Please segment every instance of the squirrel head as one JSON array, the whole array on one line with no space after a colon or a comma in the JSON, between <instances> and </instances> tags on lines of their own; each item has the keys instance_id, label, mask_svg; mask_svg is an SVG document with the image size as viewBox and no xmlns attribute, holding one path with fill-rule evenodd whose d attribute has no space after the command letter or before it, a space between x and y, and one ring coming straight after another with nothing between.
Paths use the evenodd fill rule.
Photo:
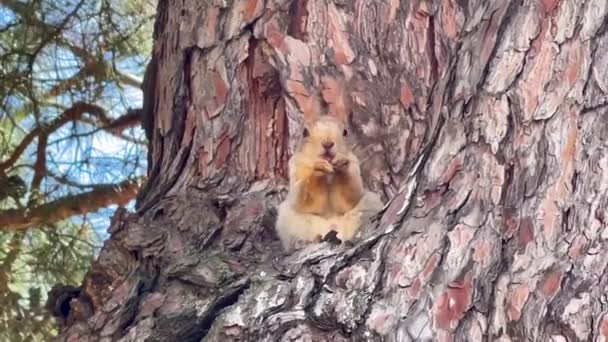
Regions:
<instances>
[{"instance_id":1,"label":"squirrel head","mask_svg":"<svg viewBox=\"0 0 608 342\"><path fill-rule=\"evenodd\" d=\"M306 155L319 157L327 160L331 162L338 153L343 153L349 150L346 140L348 133L345 122L334 116L324 115L319 117L315 120L305 124L302 134L302 141L300 151Z\"/></svg>"},{"instance_id":2,"label":"squirrel head","mask_svg":"<svg viewBox=\"0 0 608 342\"><path fill-rule=\"evenodd\" d=\"M332 161L337 154L341 154L351 150L346 139L348 134L347 127L347 123L351 110L351 101L348 88L350 87L342 77L335 77L327 75L321 78L321 90L320 94L310 94L309 101L305 107L304 114L304 128L302 134L302 141L300 145L300 151L307 156L317 156Z\"/></svg>"}]
</instances>

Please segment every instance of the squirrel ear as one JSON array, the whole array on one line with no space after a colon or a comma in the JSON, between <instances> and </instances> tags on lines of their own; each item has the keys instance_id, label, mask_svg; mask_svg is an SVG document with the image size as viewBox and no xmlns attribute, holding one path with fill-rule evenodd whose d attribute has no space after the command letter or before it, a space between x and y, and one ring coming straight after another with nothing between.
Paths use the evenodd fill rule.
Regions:
<instances>
[{"instance_id":1,"label":"squirrel ear","mask_svg":"<svg viewBox=\"0 0 608 342\"><path fill-rule=\"evenodd\" d=\"M308 137L309 136L309 132L307 128L305 128L304 127L303 132L302 134L304 138Z\"/></svg>"}]
</instances>

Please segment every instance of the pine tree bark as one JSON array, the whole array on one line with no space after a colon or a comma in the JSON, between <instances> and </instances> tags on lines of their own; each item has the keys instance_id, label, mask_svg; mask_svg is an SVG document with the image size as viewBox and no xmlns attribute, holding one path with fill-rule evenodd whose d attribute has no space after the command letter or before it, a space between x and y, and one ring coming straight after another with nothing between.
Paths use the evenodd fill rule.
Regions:
<instances>
[{"instance_id":1,"label":"pine tree bark","mask_svg":"<svg viewBox=\"0 0 608 342\"><path fill-rule=\"evenodd\" d=\"M62 340L74 341L362 341L606 341L608 337L608 229L605 216L608 203L608 3L604 0L444 0L380 1L266 0L202 1L160 1L155 34L152 98L147 99L153 114L150 180L140 196L137 213L116 212L110 230L112 234L83 283L79 296L73 301ZM274 208L284 193L286 163L301 130L302 118L314 108L311 98L320 93L331 109L341 105L331 88L346 78L353 105L350 125L358 143L366 185L383 195L388 204L357 242L338 245L319 243L291 255L283 255L273 230Z\"/></svg>"}]
</instances>

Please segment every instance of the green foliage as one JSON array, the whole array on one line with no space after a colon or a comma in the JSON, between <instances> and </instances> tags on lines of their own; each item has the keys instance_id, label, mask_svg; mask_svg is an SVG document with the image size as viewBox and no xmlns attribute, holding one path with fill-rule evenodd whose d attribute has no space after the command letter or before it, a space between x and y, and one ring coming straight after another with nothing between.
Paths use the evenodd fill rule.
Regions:
<instances>
[{"instance_id":1,"label":"green foliage","mask_svg":"<svg viewBox=\"0 0 608 342\"><path fill-rule=\"evenodd\" d=\"M146 170L146 143L137 112L142 100L141 81L151 51L155 0L7 0L0 3L0 341L46 341L57 332L54 323L44 308L48 291L56 283L79 285L94 256L99 250L113 207L94 206L83 215L23 228L2 219L26 215L38 207L52 202L68 206L70 195L94 193L100 186L120 183L126 179L143 177ZM87 198L95 204L95 197Z\"/></svg>"},{"instance_id":2,"label":"green foliage","mask_svg":"<svg viewBox=\"0 0 608 342\"><path fill-rule=\"evenodd\" d=\"M95 248L99 242L96 238L91 226L87 225L78 226L70 222L64 222L58 225L24 232L6 233L0 234L0 248L3 252L0 258L0 279L2 279L0 295L0 341L47 341L57 333L54 321L45 310L46 295L54 283L79 284L91 263Z\"/></svg>"}]
</instances>

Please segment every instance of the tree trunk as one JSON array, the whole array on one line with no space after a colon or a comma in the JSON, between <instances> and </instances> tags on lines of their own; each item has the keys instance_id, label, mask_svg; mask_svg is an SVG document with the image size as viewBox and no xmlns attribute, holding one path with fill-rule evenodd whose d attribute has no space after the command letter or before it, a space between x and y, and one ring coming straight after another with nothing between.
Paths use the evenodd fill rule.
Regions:
<instances>
[{"instance_id":1,"label":"tree trunk","mask_svg":"<svg viewBox=\"0 0 608 342\"><path fill-rule=\"evenodd\" d=\"M605 214L608 206L608 3L604 0L394 0L380 1L266 0L200 1L160 1L155 32L154 65L147 105L153 118L149 183L140 195L137 214L117 211L110 229L112 233L74 300L61 339L73 341L279 341L288 340L321 341L381 340L390 341L604 341L608 339L608 228ZM363 238L339 245L323 242L285 256L273 230L275 206L284 194L287 161L301 131L303 115L313 110L311 99L320 93L331 108L342 105L334 92L319 89L338 85L345 78L353 105L350 126L358 145L366 186L381 194L388 203L379 218L365 228Z\"/></svg>"}]
</instances>

